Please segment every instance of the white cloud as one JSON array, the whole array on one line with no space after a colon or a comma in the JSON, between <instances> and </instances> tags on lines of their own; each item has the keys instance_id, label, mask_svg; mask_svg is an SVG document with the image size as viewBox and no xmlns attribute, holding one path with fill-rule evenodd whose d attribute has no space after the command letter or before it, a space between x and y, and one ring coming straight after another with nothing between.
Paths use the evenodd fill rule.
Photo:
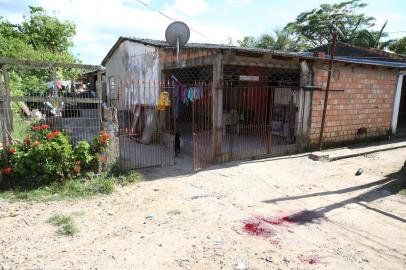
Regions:
<instances>
[{"instance_id":1,"label":"white cloud","mask_svg":"<svg viewBox=\"0 0 406 270\"><path fill-rule=\"evenodd\" d=\"M56 1L50 0L36 0L36 2L31 1L30 5L39 5L45 7L50 14L55 14L59 19L72 21L76 26L76 35L74 38L75 49L73 50L75 54L79 54L82 61L91 64L99 64L109 50L117 40L119 36L125 36L143 38L148 38L164 40L165 29L173 21L152 10L151 10L136 2L128 0L60 0ZM202 0L185 1L183 0L176 0L172 6L167 6L164 12L176 19L185 21L192 29L190 42L221 43L226 43L229 36L235 40L241 37L238 29L234 27L221 24L205 23L203 24L188 16L202 12L207 12L210 8L206 2ZM8 18L15 22L21 21L23 12L29 11L27 9L18 14L9 14ZM200 35L192 30L196 30L210 37L209 39Z\"/></svg>"},{"instance_id":2,"label":"white cloud","mask_svg":"<svg viewBox=\"0 0 406 270\"><path fill-rule=\"evenodd\" d=\"M380 30L380 29L387 20L388 22L388 24L386 29L387 31L388 27L396 25L396 24L406 18L400 14L396 13L390 13L388 14L377 14L371 15L376 18L375 23L375 28Z\"/></svg>"},{"instance_id":3,"label":"white cloud","mask_svg":"<svg viewBox=\"0 0 406 270\"><path fill-rule=\"evenodd\" d=\"M172 5L167 6L167 11L171 11L175 13L180 13L189 17L192 16L196 16L205 13L210 10L209 4L204 0L175 0L174 4Z\"/></svg>"},{"instance_id":4,"label":"white cloud","mask_svg":"<svg viewBox=\"0 0 406 270\"><path fill-rule=\"evenodd\" d=\"M398 13L390 13L386 14L372 14L372 16L376 18L375 23L375 27L374 25L373 30L379 31L386 21L388 22L386 27L384 30L385 32L389 32L402 30L404 29L399 29L404 21L406 20L405 16ZM404 33L400 32L402 33L390 33L389 39L397 38L400 38L404 36Z\"/></svg>"},{"instance_id":5,"label":"white cloud","mask_svg":"<svg viewBox=\"0 0 406 270\"><path fill-rule=\"evenodd\" d=\"M227 5L234 6L243 6L248 4L252 2L254 0L225 0L225 2Z\"/></svg>"}]
</instances>

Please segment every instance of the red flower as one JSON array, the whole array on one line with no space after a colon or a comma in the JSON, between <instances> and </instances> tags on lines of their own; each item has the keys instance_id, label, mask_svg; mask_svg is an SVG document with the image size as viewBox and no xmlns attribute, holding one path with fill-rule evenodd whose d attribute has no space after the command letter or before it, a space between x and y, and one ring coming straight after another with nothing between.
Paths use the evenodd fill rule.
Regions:
<instances>
[{"instance_id":1,"label":"red flower","mask_svg":"<svg viewBox=\"0 0 406 270\"><path fill-rule=\"evenodd\" d=\"M33 131L38 130L48 129L49 127L48 125L44 124L40 125L31 126L33 127L31 128Z\"/></svg>"},{"instance_id":2,"label":"red flower","mask_svg":"<svg viewBox=\"0 0 406 270\"><path fill-rule=\"evenodd\" d=\"M15 148L9 148L9 154L13 154L17 151L16 150Z\"/></svg>"},{"instance_id":3,"label":"red flower","mask_svg":"<svg viewBox=\"0 0 406 270\"><path fill-rule=\"evenodd\" d=\"M103 144L107 142L107 140L111 138L111 135L107 133L104 131L100 131L99 136L99 142Z\"/></svg>"},{"instance_id":4,"label":"red flower","mask_svg":"<svg viewBox=\"0 0 406 270\"><path fill-rule=\"evenodd\" d=\"M25 140L25 143L28 147L31 143L31 141L29 136L27 136Z\"/></svg>"},{"instance_id":5,"label":"red flower","mask_svg":"<svg viewBox=\"0 0 406 270\"><path fill-rule=\"evenodd\" d=\"M74 166L74 170L73 168L74 173L80 173L81 169L80 165L78 165Z\"/></svg>"},{"instance_id":6,"label":"red flower","mask_svg":"<svg viewBox=\"0 0 406 270\"><path fill-rule=\"evenodd\" d=\"M49 132L46 136L46 139L50 140L60 135L62 133L59 131L54 131L50 133Z\"/></svg>"},{"instance_id":7,"label":"red flower","mask_svg":"<svg viewBox=\"0 0 406 270\"><path fill-rule=\"evenodd\" d=\"M5 167L7 168L3 168L3 174L8 175L12 173L13 171L14 170L10 167Z\"/></svg>"},{"instance_id":8,"label":"red flower","mask_svg":"<svg viewBox=\"0 0 406 270\"><path fill-rule=\"evenodd\" d=\"M105 163L107 162L107 156L99 156L98 159L100 162Z\"/></svg>"}]
</instances>

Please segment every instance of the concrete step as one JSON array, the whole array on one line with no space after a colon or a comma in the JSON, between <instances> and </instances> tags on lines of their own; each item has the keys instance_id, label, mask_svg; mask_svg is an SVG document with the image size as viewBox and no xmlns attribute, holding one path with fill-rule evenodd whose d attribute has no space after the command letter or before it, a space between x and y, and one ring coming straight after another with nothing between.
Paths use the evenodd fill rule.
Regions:
<instances>
[{"instance_id":1,"label":"concrete step","mask_svg":"<svg viewBox=\"0 0 406 270\"><path fill-rule=\"evenodd\" d=\"M399 148L403 148L406 147L406 141L396 141L398 142L386 143L378 143L370 144L366 145L366 144L356 146L351 146L343 148L325 150L321 151L313 152L309 154L309 158L316 161L321 161L326 162L363 155L372 153L377 152L391 150Z\"/></svg>"}]
</instances>

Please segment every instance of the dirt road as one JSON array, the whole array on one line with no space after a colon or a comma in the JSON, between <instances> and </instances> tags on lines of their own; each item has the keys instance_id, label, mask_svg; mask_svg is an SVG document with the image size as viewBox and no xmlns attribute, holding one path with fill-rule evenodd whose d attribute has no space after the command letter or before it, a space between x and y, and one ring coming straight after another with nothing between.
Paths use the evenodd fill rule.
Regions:
<instances>
[{"instance_id":1,"label":"dirt road","mask_svg":"<svg viewBox=\"0 0 406 270\"><path fill-rule=\"evenodd\" d=\"M148 181L122 188L112 195L85 200L42 203L8 203L0 200L0 262L15 269L406 269L406 198L399 195L392 195L388 190L392 181L399 181L398 173L406 157L406 149L399 149L328 163L315 162L305 157L283 158L273 160L236 163L216 167L194 174L186 174L181 168L145 171ZM73 214L79 232L72 237L55 235L55 227L45 222L51 215L56 214ZM365 171L359 177L353 174L361 167Z\"/></svg>"}]
</instances>

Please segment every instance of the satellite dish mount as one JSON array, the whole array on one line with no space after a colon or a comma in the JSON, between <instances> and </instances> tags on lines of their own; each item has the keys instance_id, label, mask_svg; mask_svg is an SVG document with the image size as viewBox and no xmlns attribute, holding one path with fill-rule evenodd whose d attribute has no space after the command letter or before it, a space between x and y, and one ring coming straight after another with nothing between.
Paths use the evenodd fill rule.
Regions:
<instances>
[{"instance_id":1,"label":"satellite dish mount","mask_svg":"<svg viewBox=\"0 0 406 270\"><path fill-rule=\"evenodd\" d=\"M177 62L179 62L179 53L181 48L186 45L190 37L190 30L188 26L184 23L179 21L175 21L168 26L165 33L165 37L167 42L170 46L176 47L177 53Z\"/></svg>"}]
</instances>

